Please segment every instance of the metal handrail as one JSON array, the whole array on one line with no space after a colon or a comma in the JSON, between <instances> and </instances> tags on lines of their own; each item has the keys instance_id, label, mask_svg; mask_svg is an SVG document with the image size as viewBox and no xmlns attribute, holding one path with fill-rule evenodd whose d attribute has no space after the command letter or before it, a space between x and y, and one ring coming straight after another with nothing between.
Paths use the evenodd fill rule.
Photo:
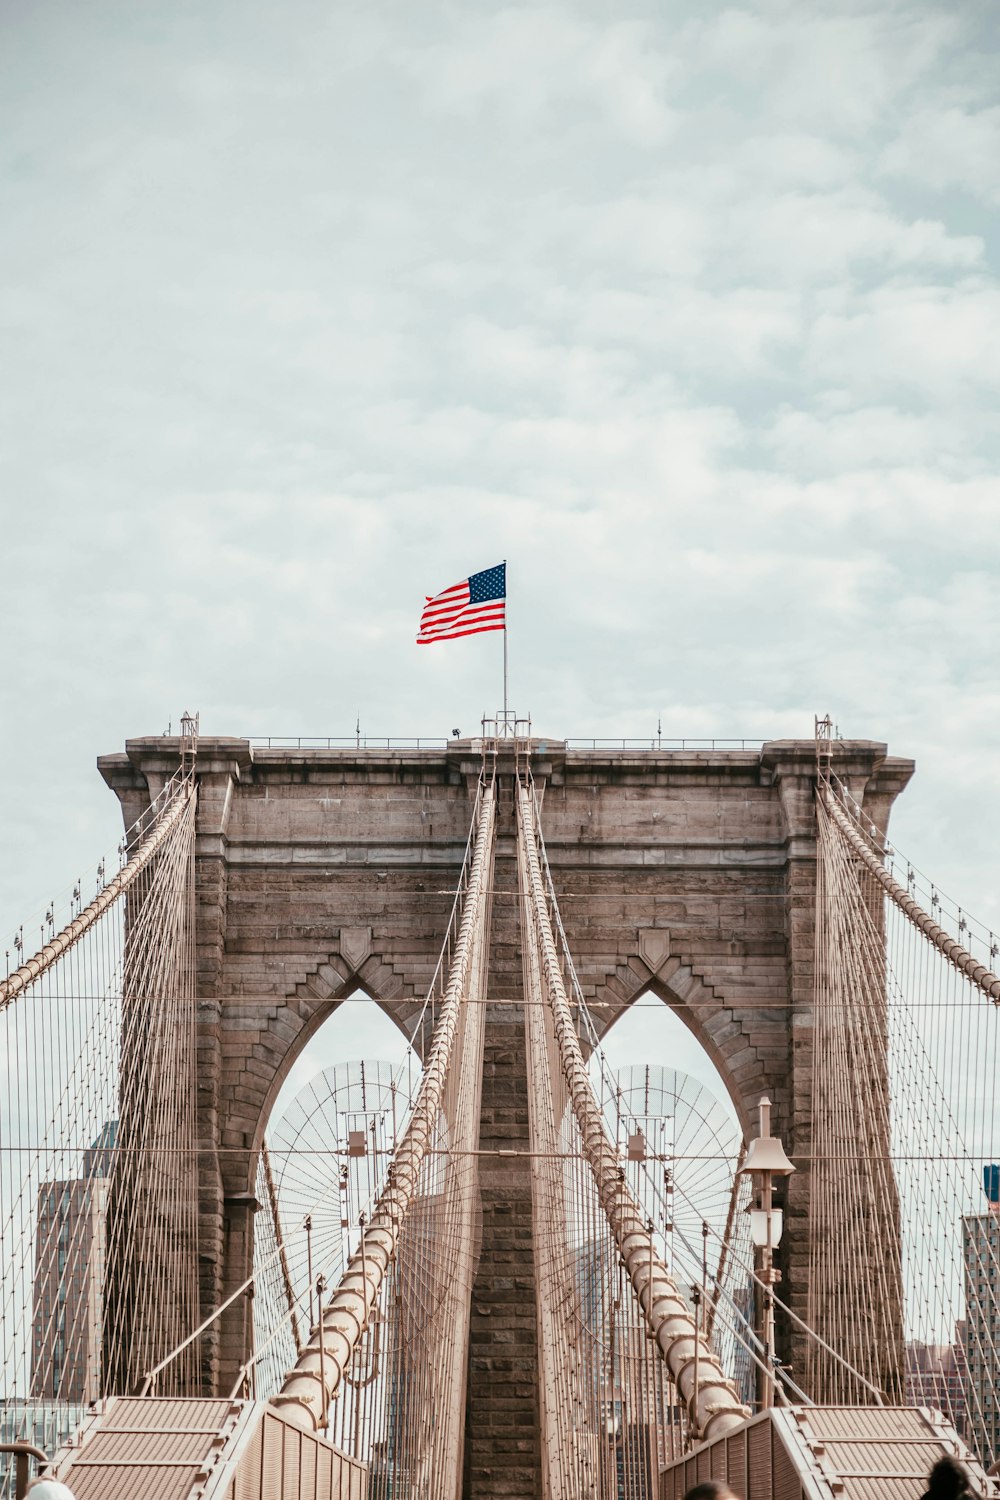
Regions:
<instances>
[{"instance_id":1,"label":"metal handrail","mask_svg":"<svg viewBox=\"0 0 1000 1500\"><path fill-rule=\"evenodd\" d=\"M734 738L669 738L659 735L652 735L640 738L588 738L568 737L564 742L567 749L599 749L652 750L739 750L759 753L767 741L760 739Z\"/></svg>"},{"instance_id":2,"label":"metal handrail","mask_svg":"<svg viewBox=\"0 0 1000 1500\"><path fill-rule=\"evenodd\" d=\"M738 738L670 738L655 734L642 737L536 737L553 746L563 746L567 749L678 750L737 750L758 753L766 742L762 739ZM248 743L255 748L339 750L344 749L426 749L443 750L457 738L443 736L401 737L352 734L341 736L247 736ZM474 735L464 737L465 742L479 743L481 736Z\"/></svg>"},{"instance_id":3,"label":"metal handrail","mask_svg":"<svg viewBox=\"0 0 1000 1500\"><path fill-rule=\"evenodd\" d=\"M308 749L445 749L451 741L446 736L426 737L393 737L352 734L345 736L247 736L250 745L255 748Z\"/></svg>"},{"instance_id":4,"label":"metal handrail","mask_svg":"<svg viewBox=\"0 0 1000 1500\"><path fill-rule=\"evenodd\" d=\"M50 1461L44 1451L33 1444L24 1440L19 1440L9 1443L0 1443L0 1454L11 1454L15 1456L15 1500L23 1500L28 1487L29 1473L28 1459L34 1457L43 1469L48 1467Z\"/></svg>"}]
</instances>

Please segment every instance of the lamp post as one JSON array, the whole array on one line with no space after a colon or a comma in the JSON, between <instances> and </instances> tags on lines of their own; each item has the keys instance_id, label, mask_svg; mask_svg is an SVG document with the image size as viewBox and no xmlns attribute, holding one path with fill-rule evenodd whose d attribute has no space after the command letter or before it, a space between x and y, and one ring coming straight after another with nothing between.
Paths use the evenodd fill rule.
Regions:
<instances>
[{"instance_id":1,"label":"lamp post","mask_svg":"<svg viewBox=\"0 0 1000 1500\"><path fill-rule=\"evenodd\" d=\"M762 1302L762 1338L765 1348L766 1373L762 1382L761 1405L765 1410L773 1405L775 1389L774 1304L773 1286L780 1278L780 1272L773 1266L773 1255L780 1242L783 1225L782 1211L772 1205L773 1177L789 1175L796 1170L785 1154L781 1141L770 1134L771 1100L765 1095L759 1102L759 1135L751 1143L741 1172L750 1174L753 1186L753 1199L749 1208L752 1240L759 1253L759 1277L764 1286Z\"/></svg>"}]
</instances>

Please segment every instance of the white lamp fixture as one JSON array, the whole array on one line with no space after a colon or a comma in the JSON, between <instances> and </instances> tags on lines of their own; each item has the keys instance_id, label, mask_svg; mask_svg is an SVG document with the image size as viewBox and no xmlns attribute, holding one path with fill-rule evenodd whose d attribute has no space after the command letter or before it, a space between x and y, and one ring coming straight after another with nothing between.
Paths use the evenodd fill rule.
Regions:
<instances>
[{"instance_id":1,"label":"white lamp fixture","mask_svg":"<svg viewBox=\"0 0 1000 1500\"><path fill-rule=\"evenodd\" d=\"M791 1175L796 1169L789 1160L779 1139L770 1135L770 1118L771 1100L765 1095L759 1102L759 1136L751 1142L742 1170L753 1174L767 1172L773 1175Z\"/></svg>"},{"instance_id":2,"label":"white lamp fixture","mask_svg":"<svg viewBox=\"0 0 1000 1500\"><path fill-rule=\"evenodd\" d=\"M770 1217L770 1248L776 1248L780 1243L783 1226L783 1211L779 1208L772 1208L768 1214L768 1211L751 1207L746 1210L750 1218L751 1236L754 1246L759 1249L767 1248L769 1241L768 1221Z\"/></svg>"},{"instance_id":3,"label":"white lamp fixture","mask_svg":"<svg viewBox=\"0 0 1000 1500\"><path fill-rule=\"evenodd\" d=\"M757 1206L751 1205L748 1209L753 1244L759 1252L759 1282L763 1284L762 1314L766 1369L761 1389L761 1403L764 1409L773 1405L775 1389L774 1304L773 1284L780 1279L780 1272L773 1266L773 1252L780 1242L783 1228L783 1213L772 1205L772 1182L774 1176L787 1176L796 1170L786 1155L781 1141L770 1134L771 1100L765 1096L759 1101L759 1135L751 1142L741 1172L750 1174Z\"/></svg>"}]
</instances>

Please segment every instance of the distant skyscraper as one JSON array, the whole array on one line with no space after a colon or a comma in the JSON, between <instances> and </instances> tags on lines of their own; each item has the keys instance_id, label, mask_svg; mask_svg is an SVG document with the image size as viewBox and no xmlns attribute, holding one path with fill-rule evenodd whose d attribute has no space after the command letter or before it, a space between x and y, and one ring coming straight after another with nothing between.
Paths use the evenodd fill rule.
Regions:
<instances>
[{"instance_id":1,"label":"distant skyscraper","mask_svg":"<svg viewBox=\"0 0 1000 1500\"><path fill-rule=\"evenodd\" d=\"M109 1122L84 1156L82 1177L44 1182L38 1190L34 1287L31 1396L74 1403L89 1403L100 1394L104 1267L106 1256L106 1216L108 1189L117 1123Z\"/></svg>"},{"instance_id":2,"label":"distant skyscraper","mask_svg":"<svg viewBox=\"0 0 1000 1500\"><path fill-rule=\"evenodd\" d=\"M987 1213L963 1216L963 1241L966 1311L964 1335L965 1369L965 1400L968 1417L968 1439L987 1468L1000 1458L1000 1294L1000 1167L993 1165L984 1169L984 1183L988 1204Z\"/></svg>"},{"instance_id":3,"label":"distant skyscraper","mask_svg":"<svg viewBox=\"0 0 1000 1500\"><path fill-rule=\"evenodd\" d=\"M956 1342L952 1344L930 1344L910 1340L905 1347L905 1398L908 1405L938 1409L954 1425L959 1436L967 1436L967 1420L965 1378L965 1321L956 1324Z\"/></svg>"}]
</instances>

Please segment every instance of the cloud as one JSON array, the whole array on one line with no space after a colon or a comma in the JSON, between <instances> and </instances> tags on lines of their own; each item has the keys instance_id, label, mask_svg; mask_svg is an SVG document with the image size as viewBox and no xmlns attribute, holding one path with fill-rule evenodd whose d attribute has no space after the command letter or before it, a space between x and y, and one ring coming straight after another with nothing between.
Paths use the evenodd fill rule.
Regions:
<instances>
[{"instance_id":1,"label":"cloud","mask_svg":"<svg viewBox=\"0 0 1000 1500\"><path fill-rule=\"evenodd\" d=\"M511 561L511 658L517 701L550 734L631 733L656 723L679 735L809 735L814 711L831 707L845 729L917 754L922 772L900 807L900 842L973 908L993 903L995 644L998 286L995 243L982 205L995 202L994 44L983 16L923 0L844 0L820 13L779 0L728 7L566 4L382 6L357 14L292 0L280 18L252 5L147 18L111 0L83 11L59 0L3 18L0 323L7 353L0 449L5 573L3 799L8 856L0 887L0 921L10 925L117 839L117 810L93 771L93 756L197 707L212 731L292 733L425 733L473 725L498 695L499 647L488 639L419 654L411 644L423 595L505 555Z\"/></svg>"},{"instance_id":2,"label":"cloud","mask_svg":"<svg viewBox=\"0 0 1000 1500\"><path fill-rule=\"evenodd\" d=\"M904 5L890 8L863 5L838 8L822 13L784 4L728 8L719 15L693 23L689 31L697 43L697 56L703 69L733 76L744 86L751 80L760 100L744 106L749 113L807 126L833 138L861 139L878 125L914 84L921 81L962 34L961 22L935 6Z\"/></svg>"},{"instance_id":3,"label":"cloud","mask_svg":"<svg viewBox=\"0 0 1000 1500\"><path fill-rule=\"evenodd\" d=\"M940 191L957 188L994 205L1000 200L1000 105L977 109L961 108L941 101L936 107L917 111L906 119L900 132L882 151L878 164L881 173Z\"/></svg>"},{"instance_id":4,"label":"cloud","mask_svg":"<svg viewBox=\"0 0 1000 1500\"><path fill-rule=\"evenodd\" d=\"M636 146L660 145L672 131L673 113L666 99L666 86L674 69L649 26L633 20L595 22L570 9L542 5L504 8L462 16L448 38L397 52L397 62L418 82L430 109L471 120L492 113L521 131L546 131L570 104L599 110L600 124Z\"/></svg>"},{"instance_id":5,"label":"cloud","mask_svg":"<svg viewBox=\"0 0 1000 1500\"><path fill-rule=\"evenodd\" d=\"M839 386L848 385L860 394L878 396L893 388L909 398L946 408L971 403L993 406L1000 372L1000 290L993 279L968 278L954 284L882 285L859 297L847 297L840 308L821 311L813 323L808 342L807 363L817 378Z\"/></svg>"},{"instance_id":6,"label":"cloud","mask_svg":"<svg viewBox=\"0 0 1000 1500\"><path fill-rule=\"evenodd\" d=\"M642 209L633 198L603 204L580 234L580 246L595 258L645 276L744 282L754 287L825 285L852 275L867 276L912 268L969 271L983 265L986 245L980 235L952 235L941 221L907 217L893 210L878 193L855 182L824 191L783 188L773 181L781 169L777 166L762 179L741 177L737 167L699 185L693 171L675 174L648 188Z\"/></svg>"},{"instance_id":7,"label":"cloud","mask_svg":"<svg viewBox=\"0 0 1000 1500\"><path fill-rule=\"evenodd\" d=\"M985 514L992 506L992 479L986 454L979 450L989 431L1000 437L1000 422L969 411L916 411L877 405L854 405L840 411L836 394L813 411L790 406L776 412L764 439L776 466L803 479L818 475L843 475L891 472L898 476L902 470L913 485L934 485L934 470L959 475L985 469L985 480L978 487L977 508ZM948 508L958 502L952 494Z\"/></svg>"}]
</instances>

